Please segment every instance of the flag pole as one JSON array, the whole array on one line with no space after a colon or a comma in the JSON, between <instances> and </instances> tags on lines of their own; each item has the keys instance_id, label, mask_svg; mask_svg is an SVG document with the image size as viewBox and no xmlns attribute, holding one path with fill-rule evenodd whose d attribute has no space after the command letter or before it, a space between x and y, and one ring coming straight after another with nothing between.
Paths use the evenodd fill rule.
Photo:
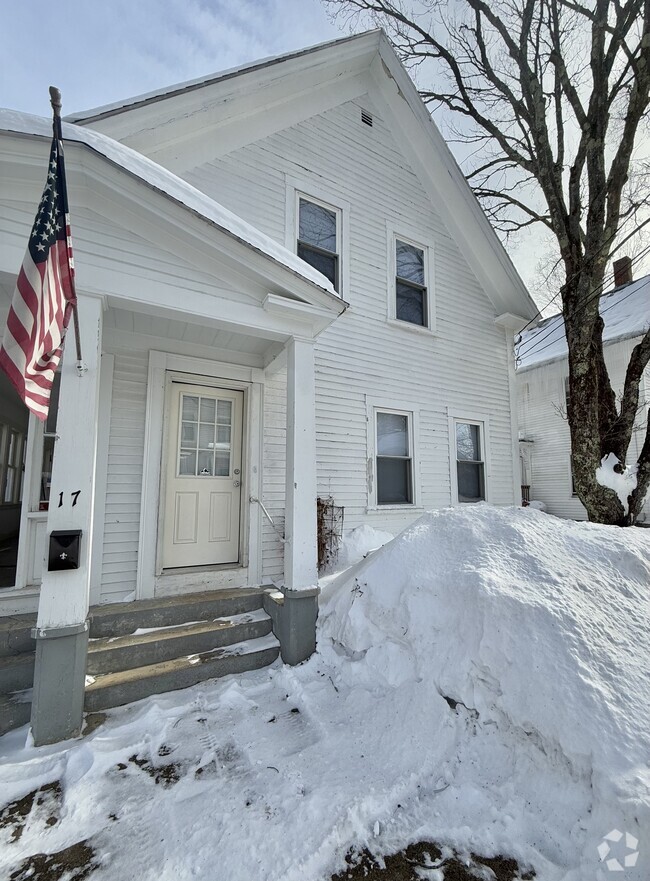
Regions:
<instances>
[{"instance_id":1,"label":"flag pole","mask_svg":"<svg viewBox=\"0 0 650 881\"><path fill-rule=\"evenodd\" d=\"M54 136L60 144L61 154L63 141L61 115L62 102L60 90L53 86L49 86L50 101L53 112L53 130ZM77 372L81 377L88 369L82 360L81 349L81 344L74 275L71 270L71 282L75 296L73 307L73 320L77 358L76 363ZM65 179L64 164L62 160L61 167L63 179L64 196L66 212L65 221L67 226L69 219L69 208L67 198L67 183ZM70 247L69 234L68 236L67 246Z\"/></svg>"}]
</instances>

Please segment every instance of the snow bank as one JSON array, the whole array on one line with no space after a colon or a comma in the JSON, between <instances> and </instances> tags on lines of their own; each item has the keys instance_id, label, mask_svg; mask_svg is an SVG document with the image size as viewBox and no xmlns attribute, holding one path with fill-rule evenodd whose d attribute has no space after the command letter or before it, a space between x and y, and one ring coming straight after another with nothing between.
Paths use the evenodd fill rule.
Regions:
<instances>
[{"instance_id":1,"label":"snow bank","mask_svg":"<svg viewBox=\"0 0 650 881\"><path fill-rule=\"evenodd\" d=\"M462 853L507 854L536 869L538 881L606 881L613 877L603 859L638 859L618 875L626 881L650 879L650 638L648 627L650 580L650 532L566 522L530 509L497 509L477 504L428 514L398 537L329 581L323 599L316 655L295 669L280 665L153 698L109 712L106 722L80 741L39 748L26 742L26 728L0 738L0 806L54 780L61 781L61 800L53 825L44 809L33 809L18 840L0 823L0 877L8 877L26 854L57 851L88 838L101 861L92 881L136 877L145 881L181 881L219 876L230 881L325 881L340 868L352 844L386 854L419 840L435 840ZM358 550L377 541L376 534L364 528L350 542Z\"/></svg>"},{"instance_id":2,"label":"snow bank","mask_svg":"<svg viewBox=\"0 0 650 881\"><path fill-rule=\"evenodd\" d=\"M331 595L323 612L320 629L321 653L329 646L342 660L340 672L348 683L408 689L417 681L427 681L433 696L442 695L453 705L462 704L480 723L483 741L489 728L492 745L485 742L473 758L503 767L503 751L511 756L505 763L533 812L551 811L542 824L550 842L539 843L540 850L572 871L561 877L594 881L600 870L596 847L614 827L639 839L639 867L626 869L626 878L648 881L650 866L650 539L644 531L562 521L527 508L498 509L481 505L429 513L357 569L354 580ZM568 789L556 791L557 804L546 804L556 769L563 767ZM530 762L538 769L530 778Z\"/></svg>"}]
</instances>

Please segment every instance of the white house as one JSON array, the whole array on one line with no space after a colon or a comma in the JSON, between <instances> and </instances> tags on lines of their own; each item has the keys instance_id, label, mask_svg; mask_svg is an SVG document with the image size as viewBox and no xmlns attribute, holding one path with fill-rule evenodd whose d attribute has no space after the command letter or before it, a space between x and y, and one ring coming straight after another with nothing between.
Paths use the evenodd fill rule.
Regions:
<instances>
[{"instance_id":1,"label":"white house","mask_svg":"<svg viewBox=\"0 0 650 881\"><path fill-rule=\"evenodd\" d=\"M572 519L587 519L586 510L575 493L572 479L570 438L566 405L568 390L568 355L562 315L554 315L522 333L516 348L521 474L524 498L543 502L550 513ZM603 335L605 360L613 387L617 395L621 393L631 353L650 326L650 275L633 282L630 261L623 257L618 268L617 286L601 297L600 310L605 326ZM635 461L644 442L650 398L650 371L646 370L641 380L639 398L640 404L629 452L630 461ZM647 520L650 513L650 501L646 500L640 520Z\"/></svg>"},{"instance_id":2,"label":"white house","mask_svg":"<svg viewBox=\"0 0 650 881\"><path fill-rule=\"evenodd\" d=\"M6 382L0 386L5 437L2 479L6 511L4 588L0 589L0 613L24 627L24 614L38 612L33 724L37 740L59 737L80 727L90 604L95 628L103 609L156 609L200 592L277 585L284 593L263 596L286 661L297 662L313 649L316 605L316 496L330 496L345 509L346 527L365 522L397 533L426 509L482 499L501 505L520 501L512 334L536 313L533 303L383 32L372 31L69 117L64 127L85 373L81 378L64 358L57 413L44 428L15 403ZM6 313L41 190L50 129L49 121L6 111L0 117L0 164L4 185L0 199L0 289ZM82 529L79 569L51 572L45 559L51 531ZM52 678L74 668L69 688L53 692ZM86 707L93 705L100 680L86 692Z\"/></svg>"}]
</instances>

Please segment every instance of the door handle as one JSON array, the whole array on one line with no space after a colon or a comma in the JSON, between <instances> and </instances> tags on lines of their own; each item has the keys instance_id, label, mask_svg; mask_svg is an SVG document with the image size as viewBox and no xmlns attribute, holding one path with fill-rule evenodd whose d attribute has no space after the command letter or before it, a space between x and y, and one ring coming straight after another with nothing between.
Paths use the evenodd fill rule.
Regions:
<instances>
[{"instance_id":1,"label":"door handle","mask_svg":"<svg viewBox=\"0 0 650 881\"><path fill-rule=\"evenodd\" d=\"M235 480L233 483L233 484L235 487L239 487L241 485L239 480Z\"/></svg>"}]
</instances>

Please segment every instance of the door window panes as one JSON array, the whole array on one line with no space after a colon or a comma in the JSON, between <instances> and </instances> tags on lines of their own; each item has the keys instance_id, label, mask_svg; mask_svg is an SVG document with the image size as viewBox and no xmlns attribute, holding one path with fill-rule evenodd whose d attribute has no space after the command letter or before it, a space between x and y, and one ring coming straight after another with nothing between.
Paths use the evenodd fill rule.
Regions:
<instances>
[{"instance_id":1,"label":"door window panes","mask_svg":"<svg viewBox=\"0 0 650 881\"><path fill-rule=\"evenodd\" d=\"M481 425L469 423L456 422L456 448L457 470L458 498L459 502L470 503L485 500L485 467L482 450Z\"/></svg>"},{"instance_id":2,"label":"door window panes","mask_svg":"<svg viewBox=\"0 0 650 881\"><path fill-rule=\"evenodd\" d=\"M180 440L178 458L178 475L202 477L229 476L231 464L232 408L232 401L198 395L183 395L181 397L181 413Z\"/></svg>"},{"instance_id":3,"label":"door window panes","mask_svg":"<svg viewBox=\"0 0 650 881\"><path fill-rule=\"evenodd\" d=\"M376 412L376 444L377 504L386 505L413 504L412 474L412 446L410 434L410 415L391 412Z\"/></svg>"}]
</instances>

